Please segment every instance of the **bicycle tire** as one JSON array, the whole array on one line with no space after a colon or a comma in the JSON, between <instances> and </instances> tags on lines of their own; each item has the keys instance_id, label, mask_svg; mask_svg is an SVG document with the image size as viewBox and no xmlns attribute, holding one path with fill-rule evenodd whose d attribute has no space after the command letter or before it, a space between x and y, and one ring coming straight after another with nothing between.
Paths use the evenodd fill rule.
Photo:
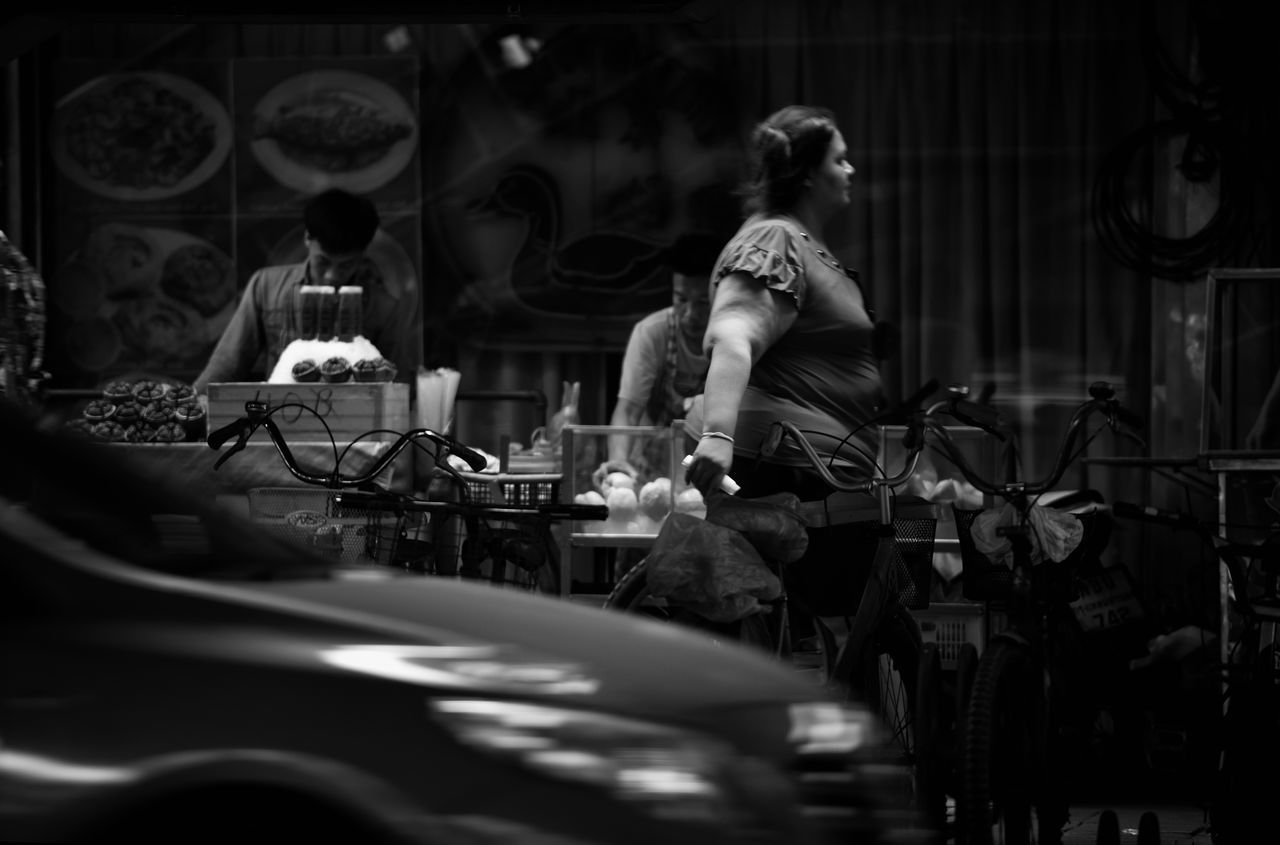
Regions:
<instances>
[{"instance_id":1,"label":"bicycle tire","mask_svg":"<svg viewBox=\"0 0 1280 845\"><path fill-rule=\"evenodd\" d=\"M1221 759L1209 808L1209 819L1215 845L1243 845L1257 841L1257 834L1272 824L1270 807L1280 786L1280 773L1276 770L1275 761L1280 752L1280 687L1272 685L1266 676L1260 678L1250 672L1229 679L1226 708L1221 727Z\"/></svg>"},{"instance_id":2,"label":"bicycle tire","mask_svg":"<svg viewBox=\"0 0 1280 845\"><path fill-rule=\"evenodd\" d=\"M978 661L962 734L961 764L962 772L958 814L964 824L959 841L969 845L1025 845L1033 841L1036 764L1037 720L1034 711L1042 694L1039 671L1027 645L999 639L990 643Z\"/></svg>"},{"instance_id":3,"label":"bicycle tire","mask_svg":"<svg viewBox=\"0 0 1280 845\"><path fill-rule=\"evenodd\" d=\"M865 698L884 722L901 750L909 756L913 753L912 721L914 717L915 685L923 643L918 625L908 610L896 603L888 612L880 626L872 635L867 652L856 671L860 686L854 692Z\"/></svg>"},{"instance_id":4,"label":"bicycle tire","mask_svg":"<svg viewBox=\"0 0 1280 845\"><path fill-rule=\"evenodd\" d=\"M1137 845L1162 845L1160 825L1158 815L1152 811L1145 811L1140 817L1137 838Z\"/></svg>"},{"instance_id":5,"label":"bicycle tire","mask_svg":"<svg viewBox=\"0 0 1280 845\"><path fill-rule=\"evenodd\" d=\"M979 658L978 650L974 644L967 642L961 645L957 652L955 672L955 722L957 731L962 730L971 695L973 682Z\"/></svg>"},{"instance_id":6,"label":"bicycle tire","mask_svg":"<svg viewBox=\"0 0 1280 845\"><path fill-rule=\"evenodd\" d=\"M919 744L920 738L916 723L916 707L919 700L918 680L924 646L918 624L908 609L896 601L886 613L883 621L872 634L863 657L856 662L854 670L859 686L843 691L862 698L879 717L887 731L898 758L911 772L910 795L906 797L918 811L925 811L921 816L925 824L933 826L934 820L927 817L927 805L935 799L927 797L935 788L935 775L938 770L937 746L930 741L923 749Z\"/></svg>"},{"instance_id":7,"label":"bicycle tire","mask_svg":"<svg viewBox=\"0 0 1280 845\"><path fill-rule=\"evenodd\" d=\"M666 600L653 595L648 586L647 569L649 558L645 557L629 569L616 583L602 605L604 609L636 614L666 623L680 624L704 634L718 641L733 641L757 648L766 653L789 662L820 687L825 686L834 661L833 652L819 622L814 637L805 636L807 648L796 649L795 625L790 626L785 635L777 632L768 622L765 614L754 614L736 622L722 623L711 621L691 611L670 605ZM788 613L788 620L793 623L797 621L794 613Z\"/></svg>"},{"instance_id":8,"label":"bicycle tire","mask_svg":"<svg viewBox=\"0 0 1280 845\"><path fill-rule=\"evenodd\" d=\"M951 743L947 775L947 791L955 800L955 815L951 822L952 829L963 832L965 825L959 794L962 775L960 758L963 745L963 732L979 656L977 647L968 641L959 646L954 673L954 708L950 739Z\"/></svg>"},{"instance_id":9,"label":"bicycle tire","mask_svg":"<svg viewBox=\"0 0 1280 845\"><path fill-rule=\"evenodd\" d=\"M1114 810L1106 809L1100 814L1096 834L1096 845L1120 845L1120 828L1118 816Z\"/></svg>"},{"instance_id":10,"label":"bicycle tire","mask_svg":"<svg viewBox=\"0 0 1280 845\"><path fill-rule=\"evenodd\" d=\"M916 778L917 806L926 823L936 831L944 831L946 823L946 765L947 755L945 751L941 657L938 645L932 642L924 644L918 663L913 711L914 747Z\"/></svg>"}]
</instances>

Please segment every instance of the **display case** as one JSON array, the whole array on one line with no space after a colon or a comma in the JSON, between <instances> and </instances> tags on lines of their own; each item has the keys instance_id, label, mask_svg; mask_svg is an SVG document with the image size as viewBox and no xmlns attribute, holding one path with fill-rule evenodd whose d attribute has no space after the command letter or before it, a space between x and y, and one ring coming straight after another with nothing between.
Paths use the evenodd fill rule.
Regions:
<instances>
[{"instance_id":1,"label":"display case","mask_svg":"<svg viewBox=\"0 0 1280 845\"><path fill-rule=\"evenodd\" d=\"M574 550L582 548L647 548L654 540L666 516L675 509L705 516L701 493L684 482L681 460L693 448L686 438L682 419L666 426L567 425L563 431L563 472L562 499L572 503L603 504L610 506L610 518L604 521L574 522L565 533L565 547L561 556L562 584L571 585ZM632 480L604 476L598 471L608 456L610 438L626 438L628 460L639 474Z\"/></svg>"},{"instance_id":2,"label":"display case","mask_svg":"<svg viewBox=\"0 0 1280 845\"><path fill-rule=\"evenodd\" d=\"M681 462L686 451L683 421L677 420L669 426L570 425L565 427L563 435L563 472L569 501L576 503L603 504L610 506L609 520L579 523L574 526L574 534L595 537L604 536L614 543L630 538L653 539L666 516L675 508L696 513L705 513L700 493L684 482ZM638 471L635 479L625 478L620 474L603 475L600 470L608 455L610 442L617 439L626 440L628 462Z\"/></svg>"}]
</instances>

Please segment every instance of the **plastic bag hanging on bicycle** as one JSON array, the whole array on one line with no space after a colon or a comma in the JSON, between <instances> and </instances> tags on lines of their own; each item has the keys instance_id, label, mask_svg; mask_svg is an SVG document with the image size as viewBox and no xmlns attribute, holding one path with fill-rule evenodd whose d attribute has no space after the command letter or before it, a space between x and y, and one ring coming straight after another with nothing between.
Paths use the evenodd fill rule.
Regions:
<instances>
[{"instance_id":1,"label":"plastic bag hanging on bicycle","mask_svg":"<svg viewBox=\"0 0 1280 845\"><path fill-rule=\"evenodd\" d=\"M1058 562L1065 561L1080 544L1084 536L1084 526L1073 514L1034 504L1027 510L1031 565L1037 565L1046 559ZM984 510L974 520L970 530L975 548L996 563L1014 569L1013 541L999 529L1015 527L1022 522L1023 516L1011 502L1000 508Z\"/></svg>"},{"instance_id":2,"label":"plastic bag hanging on bicycle","mask_svg":"<svg viewBox=\"0 0 1280 845\"><path fill-rule=\"evenodd\" d=\"M776 599L781 593L781 583L748 539L740 532L685 513L674 512L665 520L649 554L648 577L652 593L714 622L726 623L739 620L759 611L762 602Z\"/></svg>"},{"instance_id":3,"label":"plastic bag hanging on bicycle","mask_svg":"<svg viewBox=\"0 0 1280 845\"><path fill-rule=\"evenodd\" d=\"M801 501L795 493L783 492L756 498L732 496L718 490L712 492L707 501L707 521L742 532L759 553L767 560L783 563L791 563L803 556L808 546L809 537L801 511Z\"/></svg>"}]
</instances>

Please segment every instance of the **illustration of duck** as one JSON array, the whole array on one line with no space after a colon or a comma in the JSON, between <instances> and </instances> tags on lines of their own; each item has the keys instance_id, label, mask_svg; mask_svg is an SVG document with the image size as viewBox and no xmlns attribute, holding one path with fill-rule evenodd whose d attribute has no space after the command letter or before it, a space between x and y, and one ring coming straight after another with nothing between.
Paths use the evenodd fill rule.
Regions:
<instances>
[{"instance_id":1,"label":"illustration of duck","mask_svg":"<svg viewBox=\"0 0 1280 845\"><path fill-rule=\"evenodd\" d=\"M503 172L490 193L467 206L471 215L495 215L524 219L528 231L509 269L507 284L515 301L532 316L558 318L623 319L631 321L671 303L670 270L664 266L664 242L620 230L597 231L562 242L560 194L550 174L538 167L522 163Z\"/></svg>"}]
</instances>

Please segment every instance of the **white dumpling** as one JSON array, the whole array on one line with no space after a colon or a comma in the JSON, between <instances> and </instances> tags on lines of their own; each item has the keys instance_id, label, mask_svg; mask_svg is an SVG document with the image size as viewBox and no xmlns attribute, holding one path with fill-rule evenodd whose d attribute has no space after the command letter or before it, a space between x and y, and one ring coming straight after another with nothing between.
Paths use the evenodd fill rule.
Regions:
<instances>
[{"instance_id":1,"label":"white dumpling","mask_svg":"<svg viewBox=\"0 0 1280 845\"><path fill-rule=\"evenodd\" d=\"M642 485L638 499L640 512L651 520L660 521L672 508L672 487L670 479L665 477L660 477Z\"/></svg>"},{"instance_id":2,"label":"white dumpling","mask_svg":"<svg viewBox=\"0 0 1280 845\"><path fill-rule=\"evenodd\" d=\"M616 487L610 490L605 502L609 509L609 519L624 522L629 522L635 519L638 509L638 500L634 489L623 487Z\"/></svg>"}]
</instances>

